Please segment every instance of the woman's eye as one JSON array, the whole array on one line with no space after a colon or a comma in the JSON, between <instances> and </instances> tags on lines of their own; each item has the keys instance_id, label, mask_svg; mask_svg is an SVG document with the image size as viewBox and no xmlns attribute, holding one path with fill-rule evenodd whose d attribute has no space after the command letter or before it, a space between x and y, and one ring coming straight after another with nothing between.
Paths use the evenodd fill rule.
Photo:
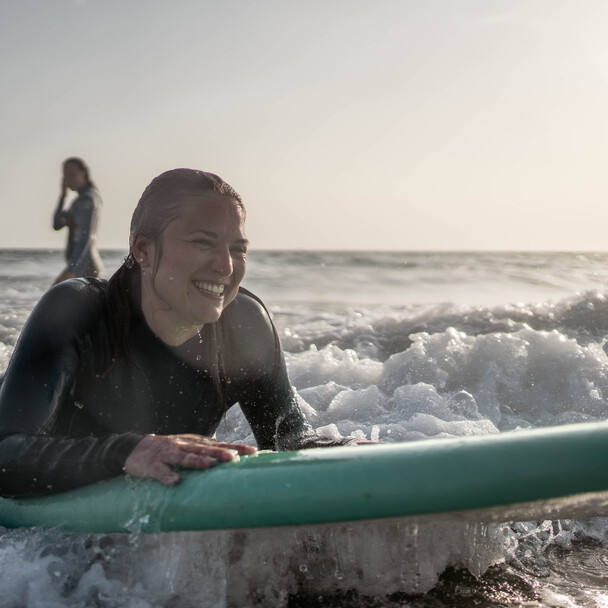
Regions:
<instances>
[{"instance_id":1,"label":"woman's eye","mask_svg":"<svg viewBox=\"0 0 608 608\"><path fill-rule=\"evenodd\" d=\"M231 249L233 255L245 257L247 253L247 248L245 247L240 246Z\"/></svg>"}]
</instances>

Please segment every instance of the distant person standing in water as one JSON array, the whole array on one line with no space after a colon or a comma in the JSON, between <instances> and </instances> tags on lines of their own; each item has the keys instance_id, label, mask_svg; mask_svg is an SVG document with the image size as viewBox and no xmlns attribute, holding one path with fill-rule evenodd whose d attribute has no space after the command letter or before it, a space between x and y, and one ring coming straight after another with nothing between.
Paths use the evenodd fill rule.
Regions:
<instances>
[{"instance_id":1,"label":"distant person standing in water","mask_svg":"<svg viewBox=\"0 0 608 608\"><path fill-rule=\"evenodd\" d=\"M53 229L59 230L67 226L69 231L66 252L67 265L55 280L54 284L58 283L70 278L86 276L96 277L103 274L103 266L96 245L96 233L99 213L101 206L101 197L90 177L88 167L81 158L72 157L65 160L63 164L63 176L60 195L53 219ZM68 188L78 194L68 209L64 209L65 200Z\"/></svg>"}]
</instances>

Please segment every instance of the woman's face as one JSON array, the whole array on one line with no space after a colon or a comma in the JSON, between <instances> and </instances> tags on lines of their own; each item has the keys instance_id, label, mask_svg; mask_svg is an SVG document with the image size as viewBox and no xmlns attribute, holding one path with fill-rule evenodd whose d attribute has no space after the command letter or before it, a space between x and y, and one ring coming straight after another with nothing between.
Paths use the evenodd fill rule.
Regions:
<instances>
[{"instance_id":1,"label":"woman's face","mask_svg":"<svg viewBox=\"0 0 608 608\"><path fill-rule=\"evenodd\" d=\"M65 165L63 170L65 186L74 191L77 191L87 184L86 172L82 170L76 165L72 163L69 163Z\"/></svg>"},{"instance_id":2,"label":"woman's face","mask_svg":"<svg viewBox=\"0 0 608 608\"><path fill-rule=\"evenodd\" d=\"M202 197L185 206L179 216L169 224L159 238L163 251L155 244L136 237L133 248L135 259L140 263L142 270L142 309L149 325L168 344L179 344L193 336L204 324L217 321L225 307L236 297L239 286L245 274L247 244L242 211L235 201L227 197L215 194ZM157 269L154 275L155 259L160 256Z\"/></svg>"}]
</instances>

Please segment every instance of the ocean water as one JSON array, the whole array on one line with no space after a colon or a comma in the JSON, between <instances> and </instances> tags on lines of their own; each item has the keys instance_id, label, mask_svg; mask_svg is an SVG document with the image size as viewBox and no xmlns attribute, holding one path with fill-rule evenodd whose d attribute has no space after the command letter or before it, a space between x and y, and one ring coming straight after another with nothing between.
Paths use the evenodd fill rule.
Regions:
<instances>
[{"instance_id":1,"label":"ocean water","mask_svg":"<svg viewBox=\"0 0 608 608\"><path fill-rule=\"evenodd\" d=\"M608 253L251 252L245 285L264 299L280 332L291 379L306 402L310 423L327 435L339 433L392 442L445 438L608 419L608 357L603 349L608 335ZM608 518L498 522L409 520L266 530L151 535L70 535L57 530L3 530L0 534L0 586L3 606L205 607L254 606L290 607L343 606L432 608L450 606L608 607ZM0 369L4 369L28 313L62 267L60 251L0 251ZM253 441L239 408L232 408L217 434L226 440ZM101 252L108 273L115 269L126 252Z\"/></svg>"}]
</instances>

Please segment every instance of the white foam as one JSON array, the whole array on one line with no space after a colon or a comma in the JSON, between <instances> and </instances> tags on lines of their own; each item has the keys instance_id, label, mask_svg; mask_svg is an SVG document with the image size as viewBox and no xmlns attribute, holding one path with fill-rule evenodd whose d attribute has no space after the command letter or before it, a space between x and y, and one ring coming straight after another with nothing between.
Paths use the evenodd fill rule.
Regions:
<instances>
[{"instance_id":1,"label":"white foam","mask_svg":"<svg viewBox=\"0 0 608 608\"><path fill-rule=\"evenodd\" d=\"M362 358L352 349L342 349L334 345L329 345L320 350L313 346L307 351L296 354L286 353L286 359L291 380L299 388L303 388L321 385L332 381L338 384L367 386L378 382L382 371L382 363L368 358Z\"/></svg>"}]
</instances>

